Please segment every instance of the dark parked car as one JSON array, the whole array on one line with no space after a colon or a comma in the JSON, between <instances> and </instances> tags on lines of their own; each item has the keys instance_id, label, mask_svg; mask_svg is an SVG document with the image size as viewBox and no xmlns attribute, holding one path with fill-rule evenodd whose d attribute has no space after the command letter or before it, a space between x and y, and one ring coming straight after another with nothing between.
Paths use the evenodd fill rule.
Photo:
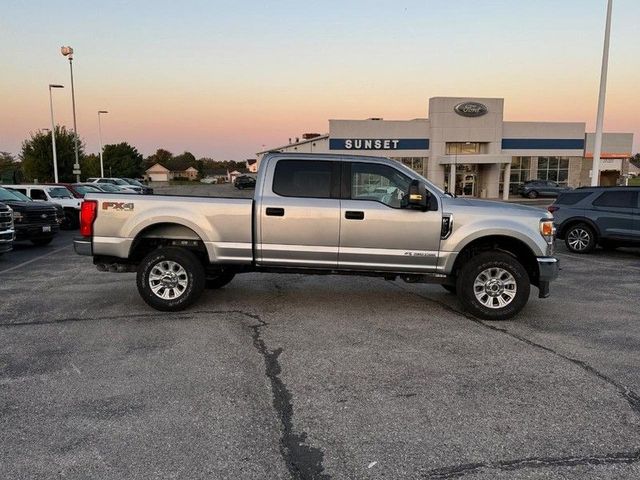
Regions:
<instances>
[{"instance_id":1,"label":"dark parked car","mask_svg":"<svg viewBox=\"0 0 640 480\"><path fill-rule=\"evenodd\" d=\"M518 192L521 196L528 198L547 197L556 197L561 193L573 190L569 187L561 185L556 182L548 180L531 180L525 182L519 187Z\"/></svg>"},{"instance_id":2,"label":"dark parked car","mask_svg":"<svg viewBox=\"0 0 640 480\"><path fill-rule=\"evenodd\" d=\"M11 208L0 202L0 255L11 251L13 247L14 233L14 226L12 218L12 212Z\"/></svg>"},{"instance_id":3,"label":"dark parked car","mask_svg":"<svg viewBox=\"0 0 640 480\"><path fill-rule=\"evenodd\" d=\"M150 187L142 183L135 179L129 178L124 178L123 176L122 180L133 186L140 187L142 190L142 194L153 194L153 188Z\"/></svg>"},{"instance_id":4,"label":"dark parked car","mask_svg":"<svg viewBox=\"0 0 640 480\"><path fill-rule=\"evenodd\" d=\"M44 245L51 242L55 234L57 234L60 228L64 213L59 214L59 208L50 202L34 201L23 195L18 192L3 188L0 188L0 201L13 209L13 216L16 241L29 240L36 245Z\"/></svg>"},{"instance_id":5,"label":"dark parked car","mask_svg":"<svg viewBox=\"0 0 640 480\"><path fill-rule=\"evenodd\" d=\"M569 250L576 253L589 253L598 245L607 249L622 246L640 246L640 187L592 187L582 188L561 194L554 203L547 209L553 214L558 238L564 239L566 245Z\"/></svg>"},{"instance_id":6,"label":"dark parked car","mask_svg":"<svg viewBox=\"0 0 640 480\"><path fill-rule=\"evenodd\" d=\"M101 190L95 186L91 184L75 183L56 183L58 184L51 184L65 187L72 193L75 198L84 198L85 194L91 192L101 192Z\"/></svg>"},{"instance_id":7,"label":"dark parked car","mask_svg":"<svg viewBox=\"0 0 640 480\"><path fill-rule=\"evenodd\" d=\"M242 175L235 178L234 182L234 186L239 189L243 189L247 188L251 189L255 188L256 182L256 178L246 175Z\"/></svg>"}]
</instances>

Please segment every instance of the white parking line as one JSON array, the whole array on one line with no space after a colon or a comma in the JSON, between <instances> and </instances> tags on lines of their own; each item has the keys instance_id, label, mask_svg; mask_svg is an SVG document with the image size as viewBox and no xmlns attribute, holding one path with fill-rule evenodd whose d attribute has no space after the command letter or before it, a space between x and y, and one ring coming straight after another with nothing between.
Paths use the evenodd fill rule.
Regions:
<instances>
[{"instance_id":1,"label":"white parking line","mask_svg":"<svg viewBox=\"0 0 640 480\"><path fill-rule=\"evenodd\" d=\"M66 246L59 248L48 253L37 257L19 264L7 269L3 270L0 271L0 274L9 272L15 270L24 266L32 263L43 258L50 256L54 254L70 247L70 245L66 245Z\"/></svg>"}]
</instances>

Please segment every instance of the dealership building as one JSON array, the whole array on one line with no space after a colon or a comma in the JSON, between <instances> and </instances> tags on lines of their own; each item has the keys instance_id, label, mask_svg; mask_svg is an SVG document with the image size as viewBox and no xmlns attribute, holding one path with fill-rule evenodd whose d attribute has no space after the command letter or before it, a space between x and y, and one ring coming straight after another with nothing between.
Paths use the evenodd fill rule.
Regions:
<instances>
[{"instance_id":1,"label":"dealership building","mask_svg":"<svg viewBox=\"0 0 640 480\"><path fill-rule=\"evenodd\" d=\"M503 117L504 98L432 97L429 101L428 117L408 120L385 120L379 117L362 120L329 120L329 134L307 134L284 145L272 148L258 153L258 163L266 152L326 153L386 156L403 163L441 187L458 195L491 198L505 197L526 180L535 179L549 180L574 187L590 185L594 134L585 132L585 122L539 122L505 121ZM628 173L633 140L632 133L604 133L603 138L600 185L614 185Z\"/></svg>"}]
</instances>

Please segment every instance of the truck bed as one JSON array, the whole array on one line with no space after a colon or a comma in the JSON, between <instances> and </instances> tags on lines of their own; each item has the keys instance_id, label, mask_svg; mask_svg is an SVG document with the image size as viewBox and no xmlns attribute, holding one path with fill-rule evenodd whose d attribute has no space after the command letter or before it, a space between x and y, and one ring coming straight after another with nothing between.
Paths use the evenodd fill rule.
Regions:
<instances>
[{"instance_id":1,"label":"truck bed","mask_svg":"<svg viewBox=\"0 0 640 480\"><path fill-rule=\"evenodd\" d=\"M202 240L206 248L210 262L247 264L253 262L252 235L252 216L253 200L245 198L200 197L190 196L110 194L106 193L90 193L84 199L98 201L97 216L94 225L93 254L123 258L128 258L130 250L136 238L147 237L156 237L161 238L169 232L184 240Z\"/></svg>"}]
</instances>

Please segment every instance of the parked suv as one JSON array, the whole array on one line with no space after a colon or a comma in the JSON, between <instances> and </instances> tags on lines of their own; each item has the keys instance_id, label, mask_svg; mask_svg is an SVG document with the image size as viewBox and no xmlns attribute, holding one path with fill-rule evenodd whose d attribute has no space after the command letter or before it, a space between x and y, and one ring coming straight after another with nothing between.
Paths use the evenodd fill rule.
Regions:
<instances>
[{"instance_id":1,"label":"parked suv","mask_svg":"<svg viewBox=\"0 0 640 480\"><path fill-rule=\"evenodd\" d=\"M71 191L64 186L56 185L21 184L19 185L2 185L2 187L17 191L36 201L42 201L49 202L60 205L64 210L64 220L60 228L69 230L77 228L79 224L80 200L74 197Z\"/></svg>"},{"instance_id":2,"label":"parked suv","mask_svg":"<svg viewBox=\"0 0 640 480\"><path fill-rule=\"evenodd\" d=\"M235 187L241 190L247 188L253 189L256 185L256 179L250 176L246 175L242 175L235 178L234 183Z\"/></svg>"},{"instance_id":3,"label":"parked suv","mask_svg":"<svg viewBox=\"0 0 640 480\"><path fill-rule=\"evenodd\" d=\"M13 221L13 212L10 207L0 202L0 255L11 251L13 247L13 242L15 233Z\"/></svg>"},{"instance_id":4,"label":"parked suv","mask_svg":"<svg viewBox=\"0 0 640 480\"><path fill-rule=\"evenodd\" d=\"M59 230L59 221L56 206L48 202L38 202L21 196L20 192L15 192L4 188L0 188L0 201L13 209L13 217L15 232L15 241L29 240L36 245L44 245L50 243Z\"/></svg>"},{"instance_id":5,"label":"parked suv","mask_svg":"<svg viewBox=\"0 0 640 480\"><path fill-rule=\"evenodd\" d=\"M528 198L547 197L556 197L561 193L572 190L570 187L564 186L550 180L531 180L525 182L519 187L518 192L521 196Z\"/></svg>"},{"instance_id":6,"label":"parked suv","mask_svg":"<svg viewBox=\"0 0 640 480\"><path fill-rule=\"evenodd\" d=\"M548 209L553 215L558 238L564 239L566 245L569 250L576 253L589 253L598 245L608 249L620 246L640 246L640 187L591 187L589 188L580 188L570 192L562 193Z\"/></svg>"}]
</instances>

